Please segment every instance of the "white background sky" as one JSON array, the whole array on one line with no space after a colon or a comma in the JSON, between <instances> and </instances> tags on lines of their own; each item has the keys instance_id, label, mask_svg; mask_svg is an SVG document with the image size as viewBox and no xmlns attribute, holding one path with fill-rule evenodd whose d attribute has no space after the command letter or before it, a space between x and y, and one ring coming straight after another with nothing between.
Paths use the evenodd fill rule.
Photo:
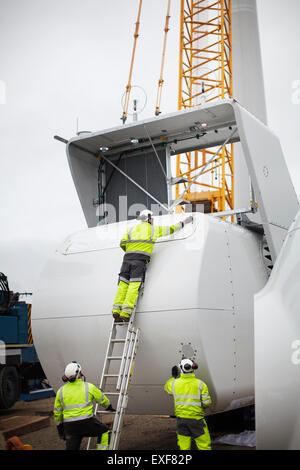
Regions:
<instances>
[{"instance_id":1,"label":"white background sky","mask_svg":"<svg viewBox=\"0 0 300 470\"><path fill-rule=\"evenodd\" d=\"M79 129L95 131L121 125L121 100L128 78L134 32L139 0L0 0L0 264L0 270L8 276L11 290L33 292L41 270L48 257L58 244L71 233L87 227L69 170L64 145L52 139L55 133L69 139L76 133L76 120L79 116ZM300 34L299 30L300 0L257 0L258 14L268 119L268 124L279 136L297 194L300 195L300 59L299 54ZM140 119L154 116L157 82L159 77L164 26L167 0L144 0L132 83L143 87L147 92L148 104ZM172 0L170 26L168 36L162 105L162 113L177 111L179 31L179 0Z\"/></svg>"}]
</instances>

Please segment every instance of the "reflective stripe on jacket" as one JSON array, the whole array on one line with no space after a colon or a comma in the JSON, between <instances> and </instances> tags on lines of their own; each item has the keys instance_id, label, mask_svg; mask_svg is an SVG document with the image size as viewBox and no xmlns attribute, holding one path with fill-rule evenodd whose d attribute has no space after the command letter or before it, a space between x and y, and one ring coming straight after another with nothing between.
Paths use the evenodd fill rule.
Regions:
<instances>
[{"instance_id":1,"label":"reflective stripe on jacket","mask_svg":"<svg viewBox=\"0 0 300 470\"><path fill-rule=\"evenodd\" d=\"M167 381L164 387L165 392L172 396L173 394L175 413L176 417L198 419L202 419L204 416L204 409L209 407L212 402L207 385L201 380L196 378L194 373L186 375L182 374L179 379L172 378Z\"/></svg>"},{"instance_id":2,"label":"reflective stripe on jacket","mask_svg":"<svg viewBox=\"0 0 300 470\"><path fill-rule=\"evenodd\" d=\"M145 255L150 258L155 243L158 238L166 236L172 234L181 228L181 222L170 226L154 226L146 222L141 222L140 224L133 227L128 230L126 234L122 239L120 243L120 247L127 253L133 253Z\"/></svg>"},{"instance_id":3,"label":"reflective stripe on jacket","mask_svg":"<svg viewBox=\"0 0 300 470\"><path fill-rule=\"evenodd\" d=\"M54 420L57 425L63 422L71 422L89 418L93 416L93 400L100 404L101 406L106 407L109 405L109 399L94 385L78 378L74 383L69 382L62 386L57 392L54 407Z\"/></svg>"}]
</instances>

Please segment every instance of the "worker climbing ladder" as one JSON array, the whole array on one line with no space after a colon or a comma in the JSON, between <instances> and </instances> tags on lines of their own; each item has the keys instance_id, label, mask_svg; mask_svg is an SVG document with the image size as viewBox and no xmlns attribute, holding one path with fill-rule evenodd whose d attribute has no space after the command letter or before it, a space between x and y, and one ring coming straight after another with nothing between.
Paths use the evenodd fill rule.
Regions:
<instances>
[{"instance_id":1,"label":"worker climbing ladder","mask_svg":"<svg viewBox=\"0 0 300 470\"><path fill-rule=\"evenodd\" d=\"M134 321L137 304L137 301L128 323L122 322L112 322L102 374L99 387L108 398L117 397L117 403L113 425L110 435L109 450L114 450L118 449L119 442L123 424L123 420L128 401L128 392L132 376L137 349L140 330L134 326ZM98 410L100 405L96 404L95 411L95 415L112 413L111 412ZM89 451L91 444L91 438L89 438L87 448ZM140 293L144 292L141 288ZM111 388L115 388L112 392ZM118 371L116 374L116 367Z\"/></svg>"}]
</instances>

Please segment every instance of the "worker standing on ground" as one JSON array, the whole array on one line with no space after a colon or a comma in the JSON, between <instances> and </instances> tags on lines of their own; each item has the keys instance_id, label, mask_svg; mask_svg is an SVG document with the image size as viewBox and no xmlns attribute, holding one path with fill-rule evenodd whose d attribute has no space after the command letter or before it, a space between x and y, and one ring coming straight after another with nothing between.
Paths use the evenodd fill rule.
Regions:
<instances>
[{"instance_id":1,"label":"worker standing on ground","mask_svg":"<svg viewBox=\"0 0 300 470\"><path fill-rule=\"evenodd\" d=\"M67 383L61 387L57 392L54 406L54 420L57 426L58 432L61 438L66 440L66 450L79 450L82 438L85 437L98 437L97 444L97 450L108 450L110 429L93 415L93 400L105 407L107 411L113 412L115 411L110 404L109 399L94 385L85 381L81 370L81 366L75 360L66 366L63 381Z\"/></svg>"},{"instance_id":2,"label":"worker standing on ground","mask_svg":"<svg viewBox=\"0 0 300 470\"><path fill-rule=\"evenodd\" d=\"M180 450L191 450L192 437L194 439L198 450L211 450L211 441L209 431L204 416L204 409L208 408L212 402L207 385L195 376L194 371L199 367L196 363L190 359L183 359L180 363L179 368L181 373L179 378L179 371L177 365L172 368L172 377L167 381L164 387L165 392L173 396L174 400L175 414L177 421L177 443Z\"/></svg>"},{"instance_id":3,"label":"worker standing on ground","mask_svg":"<svg viewBox=\"0 0 300 470\"><path fill-rule=\"evenodd\" d=\"M170 235L182 228L184 225L193 221L193 217L189 216L183 221L171 226L153 226L153 212L144 209L137 218L141 223L129 229L124 237L121 239L120 246L125 252L119 276L119 281L117 293L114 302L112 312L115 321L128 322L133 311L138 297L141 285L144 281L145 276L146 266L150 261L152 252L157 238Z\"/></svg>"}]
</instances>

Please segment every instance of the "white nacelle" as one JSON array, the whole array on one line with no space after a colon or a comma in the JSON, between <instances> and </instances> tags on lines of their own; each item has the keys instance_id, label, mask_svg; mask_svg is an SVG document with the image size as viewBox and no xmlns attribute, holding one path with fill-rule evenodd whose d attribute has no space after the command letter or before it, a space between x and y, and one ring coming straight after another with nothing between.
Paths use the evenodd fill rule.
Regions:
<instances>
[{"instance_id":1,"label":"white nacelle","mask_svg":"<svg viewBox=\"0 0 300 470\"><path fill-rule=\"evenodd\" d=\"M213 399L212 413L252 404L254 399L253 297L266 283L267 275L261 247L261 237L239 226L199 213L194 213L194 222L173 235L158 240L154 248L151 262L147 269L144 294L139 300L135 323L142 331L129 396L128 413L141 414L172 414L173 404L163 391L163 385L171 374L171 369L181 358L182 345L190 344L195 352L195 360L200 364L196 375L206 381ZM111 310L117 288L118 275L123 257L119 242L128 227L139 222L129 221L91 228L70 236L56 251L45 268L34 296L32 315L32 326L34 343L46 375L55 390L60 386L65 364L76 359L81 365L88 381L99 384L112 320ZM182 219L182 215L156 216L153 222L157 225L170 225Z\"/></svg>"}]
</instances>

